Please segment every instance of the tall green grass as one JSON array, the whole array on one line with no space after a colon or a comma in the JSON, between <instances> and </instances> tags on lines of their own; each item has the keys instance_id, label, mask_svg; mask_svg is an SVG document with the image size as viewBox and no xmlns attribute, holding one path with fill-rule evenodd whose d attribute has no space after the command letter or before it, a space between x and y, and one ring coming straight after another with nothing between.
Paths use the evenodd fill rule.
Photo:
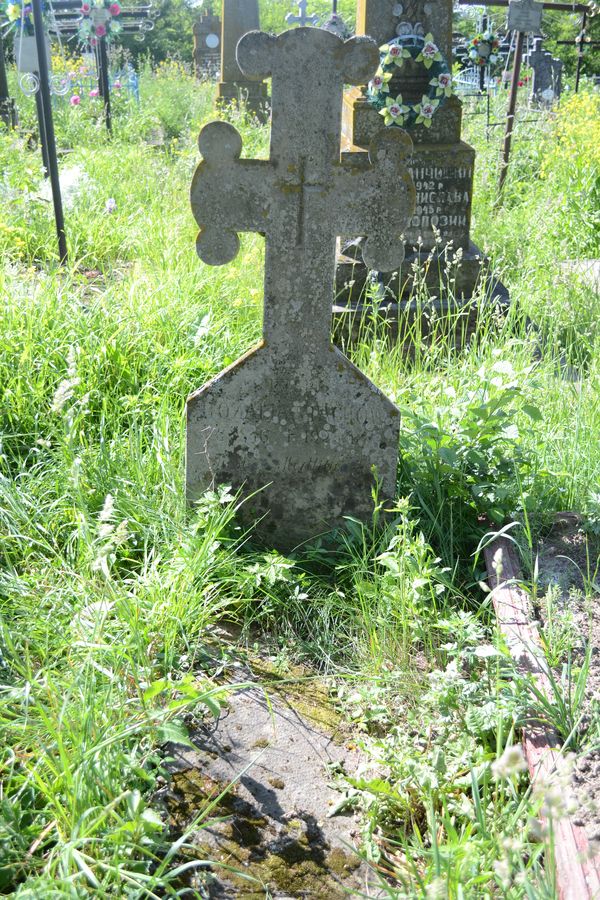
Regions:
<instances>
[{"instance_id":1,"label":"tall green grass","mask_svg":"<svg viewBox=\"0 0 600 900\"><path fill-rule=\"evenodd\" d=\"M376 692L354 702L341 690L348 715L372 737L382 723L391 737L369 751L382 754L415 801L398 827L396 801L363 785L355 796L368 809L366 847L381 830L407 862L396 873L411 896L430 896L445 876L452 896L481 896L507 880L495 863L510 859L512 896L544 896L544 877L531 844L507 850L501 842L536 809L518 781L495 793L488 766L513 738L520 705L506 699L511 683L497 660L479 662L473 647L492 638L491 618L473 556L483 529L515 519L538 531L559 508L585 508L600 479L597 295L558 269L562 260L598 255L596 150L586 133L597 100L587 93L518 137L504 204L495 203L498 142L486 143L479 117L465 120L466 135L478 148L473 235L510 288L513 304L505 319L484 312L478 339L457 351L442 324L433 343L414 330L409 343L392 346L375 322L347 352L403 409L397 501L386 530L350 523L344 532L289 559L256 547L236 522L236 500L222 491L189 516L183 501L183 413L186 396L251 346L260 334L263 251L261 238L245 235L239 258L227 268L205 268L194 254L195 229L188 202L199 125L211 117L211 87L194 83L176 64L143 74L141 108L124 99L116 104L114 137L109 140L90 104L56 109L63 170L77 167L88 175L66 205L70 266L58 267L52 215L42 189L39 158L20 135L0 134L0 298L0 731L0 890L19 897L158 896L180 892L177 851L151 799L165 739L185 739L185 716L215 714L221 651L212 628L221 617L234 618L250 641L263 631L288 653ZM438 758L422 735L459 742L446 778L424 790L411 763L411 745L429 776ZM250 157L266 153L268 131L240 113L230 112ZM380 723L368 718L376 700L382 709ZM33 111L23 100L23 122L33 123ZM476 720L475 709L484 703L490 719Z\"/></svg>"}]
</instances>

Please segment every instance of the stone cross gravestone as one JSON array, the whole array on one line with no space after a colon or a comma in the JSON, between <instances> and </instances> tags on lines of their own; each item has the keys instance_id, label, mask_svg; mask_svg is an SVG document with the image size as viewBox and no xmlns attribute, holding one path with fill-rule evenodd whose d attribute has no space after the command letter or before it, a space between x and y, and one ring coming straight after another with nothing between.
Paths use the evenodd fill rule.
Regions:
<instances>
[{"instance_id":1,"label":"stone cross gravestone","mask_svg":"<svg viewBox=\"0 0 600 900\"><path fill-rule=\"evenodd\" d=\"M538 33L541 27L541 23L543 7L543 3L532 0L510 0L509 5L508 22L507 26L509 31L516 31L524 33Z\"/></svg>"},{"instance_id":2,"label":"stone cross gravestone","mask_svg":"<svg viewBox=\"0 0 600 900\"><path fill-rule=\"evenodd\" d=\"M288 13L285 18L286 24L291 25L297 24L302 26L311 25L316 26L319 21L319 17L316 15L309 15L307 12L307 0L297 0L298 14Z\"/></svg>"},{"instance_id":3,"label":"stone cross gravestone","mask_svg":"<svg viewBox=\"0 0 600 900\"><path fill-rule=\"evenodd\" d=\"M414 207L414 187L402 161L411 151L411 140L400 131L380 133L372 143L366 164L355 166L352 156L340 161L340 132L343 84L361 83L375 72L378 56L376 45L366 37L344 41L321 29L299 28L275 37L256 31L239 41L237 60L247 77L272 77L272 124L269 160L241 159L242 138L227 122L210 123L200 133L199 146L203 158L194 177L191 194L193 212L200 229L196 248L201 259L209 265L228 264L238 253L238 232L255 231L266 236L263 342L187 399L187 497L192 502L206 490L223 482L251 496L241 509L248 521L264 515L258 532L273 545L285 550L334 526L343 525L346 515L367 521L373 513L374 466L383 499L395 495L399 426L399 410L330 341L336 237L354 229L368 237L363 251L368 265L388 271L399 265L404 252L398 236Z\"/></svg>"},{"instance_id":4,"label":"stone cross gravestone","mask_svg":"<svg viewBox=\"0 0 600 900\"><path fill-rule=\"evenodd\" d=\"M248 109L262 118L266 118L268 100L267 87L264 81L252 81L242 74L236 60L236 47L243 34L259 29L259 11L258 0L222 0L221 71L221 80L218 85L217 101L223 103L245 103Z\"/></svg>"},{"instance_id":5,"label":"stone cross gravestone","mask_svg":"<svg viewBox=\"0 0 600 900\"><path fill-rule=\"evenodd\" d=\"M403 231L406 248L405 263L395 278L386 278L387 300L378 313L388 315L392 332L398 321L398 310L410 296L415 265L422 265L430 292L437 297L437 306L443 312L465 302L467 308L481 275L483 254L470 239L470 230L475 154L474 149L461 139L462 103L453 94L441 103L428 127L417 123L407 126L414 148L408 165L416 186L416 210ZM380 47L398 36L416 42L431 34L450 71L452 64L452 0L357 0L357 33L372 36ZM357 240L342 243L336 279L336 321L342 334L360 324L360 312L372 308L362 300L368 273L356 255ZM351 153L364 152L381 126L383 118L369 100L366 86L346 91L344 96L342 149ZM401 94L404 102L417 102L430 90L431 71L421 64L407 59L390 81L390 97ZM445 267L444 250L448 247L461 252L462 260L450 292L440 296L441 274ZM490 285L490 295L508 299L506 289L495 280ZM346 238L358 238L356 233Z\"/></svg>"},{"instance_id":6,"label":"stone cross gravestone","mask_svg":"<svg viewBox=\"0 0 600 900\"><path fill-rule=\"evenodd\" d=\"M562 61L553 57L551 53L542 48L542 38L534 38L532 48L527 56L527 62L533 71L532 96L538 102L550 104L560 97L562 89L562 75L563 65Z\"/></svg>"}]
</instances>

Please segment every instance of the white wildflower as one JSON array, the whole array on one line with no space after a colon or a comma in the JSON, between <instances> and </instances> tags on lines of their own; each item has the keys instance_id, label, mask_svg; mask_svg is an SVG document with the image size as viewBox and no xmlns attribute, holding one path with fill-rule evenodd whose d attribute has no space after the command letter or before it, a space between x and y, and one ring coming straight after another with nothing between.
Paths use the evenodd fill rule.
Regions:
<instances>
[{"instance_id":1,"label":"white wildflower","mask_svg":"<svg viewBox=\"0 0 600 900\"><path fill-rule=\"evenodd\" d=\"M496 876L501 883L503 888L505 889L509 887L511 882L511 868L507 858L502 858L502 859L495 861L493 865L494 872Z\"/></svg>"},{"instance_id":2,"label":"white wildflower","mask_svg":"<svg viewBox=\"0 0 600 900\"><path fill-rule=\"evenodd\" d=\"M497 360L492 366L492 371L511 377L514 376L514 369L510 361L504 360Z\"/></svg>"},{"instance_id":3,"label":"white wildflower","mask_svg":"<svg viewBox=\"0 0 600 900\"><path fill-rule=\"evenodd\" d=\"M106 523L99 524L97 530L97 535L100 540L108 540L112 536L114 529L114 525L109 522L104 522Z\"/></svg>"},{"instance_id":4,"label":"white wildflower","mask_svg":"<svg viewBox=\"0 0 600 900\"><path fill-rule=\"evenodd\" d=\"M447 900L448 895L447 884L446 880L442 877L436 877L425 887L425 897L429 900Z\"/></svg>"},{"instance_id":5,"label":"white wildflower","mask_svg":"<svg viewBox=\"0 0 600 900\"><path fill-rule=\"evenodd\" d=\"M506 854L515 853L522 849L522 843L516 838L509 837L505 836L501 841L502 847Z\"/></svg>"},{"instance_id":6,"label":"white wildflower","mask_svg":"<svg viewBox=\"0 0 600 900\"><path fill-rule=\"evenodd\" d=\"M77 356L80 349L75 345L70 345L67 356L67 373L70 379L76 377L77 367Z\"/></svg>"},{"instance_id":7,"label":"white wildflower","mask_svg":"<svg viewBox=\"0 0 600 900\"><path fill-rule=\"evenodd\" d=\"M496 573L497 578L500 579L503 571L503 551L500 546L495 552L492 561L492 567Z\"/></svg>"},{"instance_id":8,"label":"white wildflower","mask_svg":"<svg viewBox=\"0 0 600 900\"><path fill-rule=\"evenodd\" d=\"M107 522L111 521L114 517L114 498L109 492L106 496L103 507L98 516L99 522Z\"/></svg>"},{"instance_id":9,"label":"white wildflower","mask_svg":"<svg viewBox=\"0 0 600 900\"><path fill-rule=\"evenodd\" d=\"M492 772L495 780L507 779L514 775L526 770L527 766L520 744L506 747L503 753L492 765Z\"/></svg>"},{"instance_id":10,"label":"white wildflower","mask_svg":"<svg viewBox=\"0 0 600 900\"><path fill-rule=\"evenodd\" d=\"M548 819L557 820L561 819L577 810L578 806L576 799L572 791L563 784L556 782L557 783L547 785L546 790L543 796L543 803L540 811L542 816Z\"/></svg>"},{"instance_id":11,"label":"white wildflower","mask_svg":"<svg viewBox=\"0 0 600 900\"><path fill-rule=\"evenodd\" d=\"M557 821L575 812L579 806L571 785L571 779L574 762L574 754L570 753L557 758L555 771L549 777L537 779L534 785L533 792L536 799L541 802L540 814L544 818Z\"/></svg>"},{"instance_id":12,"label":"white wildflower","mask_svg":"<svg viewBox=\"0 0 600 900\"><path fill-rule=\"evenodd\" d=\"M501 655L499 651L491 644L483 644L478 646L474 650L474 655L479 658L482 659L497 657Z\"/></svg>"},{"instance_id":13,"label":"white wildflower","mask_svg":"<svg viewBox=\"0 0 600 900\"><path fill-rule=\"evenodd\" d=\"M67 377L59 385L55 392L51 406L51 411L55 413L60 413L68 402L74 397L74 389L79 385L80 380L77 376L77 359L78 349L75 345L71 345L68 351L67 358Z\"/></svg>"},{"instance_id":14,"label":"white wildflower","mask_svg":"<svg viewBox=\"0 0 600 900\"><path fill-rule=\"evenodd\" d=\"M113 538L113 542L114 546L119 546L127 541L129 536L128 531L128 520L124 518L119 524L115 530Z\"/></svg>"},{"instance_id":15,"label":"white wildflower","mask_svg":"<svg viewBox=\"0 0 600 900\"><path fill-rule=\"evenodd\" d=\"M69 378L62 381L55 392L51 406L51 411L55 413L60 413L68 402L71 400L74 395L74 389L80 382L80 378Z\"/></svg>"}]
</instances>

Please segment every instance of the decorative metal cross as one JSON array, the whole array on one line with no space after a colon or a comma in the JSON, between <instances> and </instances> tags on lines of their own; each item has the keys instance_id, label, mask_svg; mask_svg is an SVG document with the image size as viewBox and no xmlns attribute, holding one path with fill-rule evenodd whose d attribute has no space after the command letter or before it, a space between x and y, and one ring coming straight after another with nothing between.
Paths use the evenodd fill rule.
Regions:
<instances>
[{"instance_id":1,"label":"decorative metal cross","mask_svg":"<svg viewBox=\"0 0 600 900\"><path fill-rule=\"evenodd\" d=\"M297 16L292 13L288 13L285 18L286 24L291 25L298 24L302 26L311 25L316 26L319 21L319 16L315 15L308 15L306 9L308 0L297 0L297 4L299 13Z\"/></svg>"},{"instance_id":2,"label":"decorative metal cross","mask_svg":"<svg viewBox=\"0 0 600 900\"><path fill-rule=\"evenodd\" d=\"M263 342L187 399L187 496L191 502L211 486L226 483L251 495L241 511L250 520L263 516L259 531L273 544L285 550L329 527L342 525L346 516L367 520L373 513L373 467L377 470L382 499L395 495L399 421L398 410L330 341L337 236L350 233L366 235L364 258L369 267L388 272L400 266L404 249L399 237L414 209L414 184L403 162L413 149L407 134L395 129L384 130L372 144L368 161L362 153L339 160L343 83L364 84L378 67L377 44L365 37L344 41L327 31L302 27L275 37L259 32L248 33L238 44L237 61L244 75L256 78L272 77L272 124L269 160L241 159L242 139L234 127L224 122L212 122L201 131L199 145L203 159L194 176L191 195L193 212L200 227L196 250L207 265L226 264L236 256L239 246L238 231L255 231L266 236Z\"/></svg>"}]
</instances>

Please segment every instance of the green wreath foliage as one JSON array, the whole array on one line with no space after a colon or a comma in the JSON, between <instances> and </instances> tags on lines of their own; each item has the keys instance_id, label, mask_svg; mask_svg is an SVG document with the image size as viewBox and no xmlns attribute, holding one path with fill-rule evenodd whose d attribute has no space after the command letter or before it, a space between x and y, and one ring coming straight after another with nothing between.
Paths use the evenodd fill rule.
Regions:
<instances>
[{"instance_id":1,"label":"green wreath foliage","mask_svg":"<svg viewBox=\"0 0 600 900\"><path fill-rule=\"evenodd\" d=\"M386 126L407 127L420 124L427 128L431 127L433 117L446 98L452 94L452 76L450 67L433 39L433 35L429 33L423 37L416 35L400 36L379 47L381 56L379 69L369 84L367 95L370 102L381 114ZM433 76L429 83L429 92L417 103L405 103L400 93L394 98L390 92L390 83L397 70L402 67L407 59L412 59L423 66Z\"/></svg>"}]
</instances>

